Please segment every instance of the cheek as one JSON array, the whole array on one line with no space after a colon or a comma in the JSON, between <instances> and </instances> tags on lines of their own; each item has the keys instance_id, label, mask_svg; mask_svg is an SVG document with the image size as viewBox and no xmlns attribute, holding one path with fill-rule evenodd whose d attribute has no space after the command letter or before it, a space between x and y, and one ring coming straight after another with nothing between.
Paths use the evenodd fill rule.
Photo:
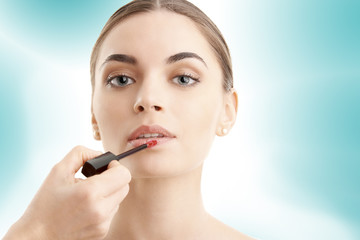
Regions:
<instances>
[{"instance_id":1,"label":"cheek","mask_svg":"<svg viewBox=\"0 0 360 240\"><path fill-rule=\"evenodd\" d=\"M182 110L182 119L184 127L184 134L185 144L184 148L193 156L198 159L203 160L207 155L210 149L212 143L215 136L217 124L221 107L221 95L212 93L214 94L203 94L199 95L195 100L194 98L194 103L190 104L187 108Z\"/></svg>"},{"instance_id":2,"label":"cheek","mask_svg":"<svg viewBox=\"0 0 360 240\"><path fill-rule=\"evenodd\" d=\"M126 129L126 120L130 114L129 109L129 102L124 98L119 99L119 97L114 94L110 93L101 93L94 95L93 100L93 109L94 115L97 121L100 132L101 139L105 150L110 151L118 152L120 147L119 144L119 139L124 139L120 137L124 134L122 129ZM125 146L126 143L121 143L122 144Z\"/></svg>"}]
</instances>

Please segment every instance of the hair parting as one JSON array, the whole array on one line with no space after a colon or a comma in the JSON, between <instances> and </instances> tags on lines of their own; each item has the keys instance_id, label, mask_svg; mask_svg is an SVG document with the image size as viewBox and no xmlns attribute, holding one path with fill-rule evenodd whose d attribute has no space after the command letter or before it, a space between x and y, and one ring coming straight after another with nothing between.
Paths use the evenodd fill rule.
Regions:
<instances>
[{"instance_id":1,"label":"hair parting","mask_svg":"<svg viewBox=\"0 0 360 240\"><path fill-rule=\"evenodd\" d=\"M222 70L223 76L223 87L225 91L230 91L233 87L233 79L232 66L230 52L225 40L217 26L213 23L209 17L193 4L185 0L133 0L116 11L109 19L103 28L92 50L90 61L90 67L91 83L94 92L95 75L98 57L101 46L110 31L118 24L127 18L136 14L164 9L187 17L193 21L205 38L206 38L212 49Z\"/></svg>"}]
</instances>

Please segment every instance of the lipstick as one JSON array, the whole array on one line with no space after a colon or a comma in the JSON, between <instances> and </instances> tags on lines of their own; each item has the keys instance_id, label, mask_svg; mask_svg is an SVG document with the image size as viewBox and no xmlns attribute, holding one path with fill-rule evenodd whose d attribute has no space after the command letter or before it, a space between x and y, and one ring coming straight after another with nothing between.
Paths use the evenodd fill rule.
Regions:
<instances>
[{"instance_id":1,"label":"lipstick","mask_svg":"<svg viewBox=\"0 0 360 240\"><path fill-rule=\"evenodd\" d=\"M163 127L159 125L141 125L130 134L128 138L128 142L134 147L140 146L150 140L156 140L158 145L162 144L169 141L176 139L176 136L169 131Z\"/></svg>"},{"instance_id":2,"label":"lipstick","mask_svg":"<svg viewBox=\"0 0 360 240\"><path fill-rule=\"evenodd\" d=\"M152 147L156 145L158 141L154 140L153 140L146 142L146 143L132 149L118 155L114 155L113 153L109 152L107 152L99 156L89 160L84 164L82 170L82 174L88 177L104 172L107 168L109 163L113 160L119 160L135 153L144 149Z\"/></svg>"}]
</instances>

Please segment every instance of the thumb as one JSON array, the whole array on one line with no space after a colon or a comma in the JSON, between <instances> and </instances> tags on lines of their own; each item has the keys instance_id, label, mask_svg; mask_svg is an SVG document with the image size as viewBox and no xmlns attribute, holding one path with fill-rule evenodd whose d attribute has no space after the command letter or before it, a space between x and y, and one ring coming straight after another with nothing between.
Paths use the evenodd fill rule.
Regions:
<instances>
[{"instance_id":1,"label":"thumb","mask_svg":"<svg viewBox=\"0 0 360 240\"><path fill-rule=\"evenodd\" d=\"M61 161L57 164L59 168L61 168L65 173L70 174L74 174L83 166L85 162L103 153L98 151L97 151L87 148L83 146L76 146L64 157L62 161Z\"/></svg>"},{"instance_id":2,"label":"thumb","mask_svg":"<svg viewBox=\"0 0 360 240\"><path fill-rule=\"evenodd\" d=\"M108 165L108 169L113 168L117 166L120 166L121 165L118 160L112 160Z\"/></svg>"}]
</instances>

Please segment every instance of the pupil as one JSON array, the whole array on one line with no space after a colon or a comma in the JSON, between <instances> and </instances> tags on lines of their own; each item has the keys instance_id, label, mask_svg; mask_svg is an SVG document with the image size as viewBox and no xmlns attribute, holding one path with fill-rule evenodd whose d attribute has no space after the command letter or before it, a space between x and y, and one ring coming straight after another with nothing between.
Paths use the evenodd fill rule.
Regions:
<instances>
[{"instance_id":1,"label":"pupil","mask_svg":"<svg viewBox=\"0 0 360 240\"><path fill-rule=\"evenodd\" d=\"M183 84L189 83L189 77L183 76L180 78L180 82Z\"/></svg>"},{"instance_id":2,"label":"pupil","mask_svg":"<svg viewBox=\"0 0 360 240\"><path fill-rule=\"evenodd\" d=\"M125 76L119 76L118 78L118 82L121 84L126 84L128 80Z\"/></svg>"}]
</instances>

